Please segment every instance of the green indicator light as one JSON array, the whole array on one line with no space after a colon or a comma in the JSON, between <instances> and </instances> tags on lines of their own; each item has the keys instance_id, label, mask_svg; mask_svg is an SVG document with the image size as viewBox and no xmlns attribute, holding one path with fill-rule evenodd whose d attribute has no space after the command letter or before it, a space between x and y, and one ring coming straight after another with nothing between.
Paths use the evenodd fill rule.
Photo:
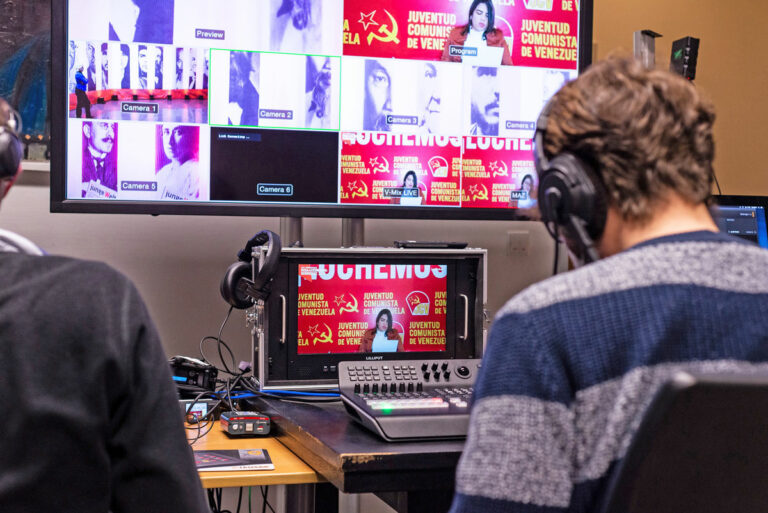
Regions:
<instances>
[{"instance_id":1,"label":"green indicator light","mask_svg":"<svg viewBox=\"0 0 768 513\"><path fill-rule=\"evenodd\" d=\"M392 413L392 409L390 408L385 408L381 410L381 413L385 415L388 415Z\"/></svg>"},{"instance_id":2,"label":"green indicator light","mask_svg":"<svg viewBox=\"0 0 768 513\"><path fill-rule=\"evenodd\" d=\"M681 48L674 53L674 59L680 59L682 56L683 51Z\"/></svg>"}]
</instances>

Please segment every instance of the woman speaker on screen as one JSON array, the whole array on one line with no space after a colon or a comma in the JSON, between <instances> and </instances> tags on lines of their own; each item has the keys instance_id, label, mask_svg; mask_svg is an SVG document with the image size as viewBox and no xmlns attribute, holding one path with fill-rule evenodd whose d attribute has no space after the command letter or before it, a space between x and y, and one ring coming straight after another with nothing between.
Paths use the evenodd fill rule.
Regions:
<instances>
[{"instance_id":1,"label":"woman speaker on screen","mask_svg":"<svg viewBox=\"0 0 768 513\"><path fill-rule=\"evenodd\" d=\"M491 0L473 0L470 6L467 24L455 27L450 32L443 50L441 61L462 62L463 50L464 46L470 48L493 47L502 49L500 65L512 65L510 49L501 30L495 27L495 9Z\"/></svg>"},{"instance_id":2,"label":"woman speaker on screen","mask_svg":"<svg viewBox=\"0 0 768 513\"><path fill-rule=\"evenodd\" d=\"M390 309L381 309L376 317L376 327L366 330L363 334L358 352L401 352L404 350L402 337L393 326L393 317Z\"/></svg>"}]
</instances>

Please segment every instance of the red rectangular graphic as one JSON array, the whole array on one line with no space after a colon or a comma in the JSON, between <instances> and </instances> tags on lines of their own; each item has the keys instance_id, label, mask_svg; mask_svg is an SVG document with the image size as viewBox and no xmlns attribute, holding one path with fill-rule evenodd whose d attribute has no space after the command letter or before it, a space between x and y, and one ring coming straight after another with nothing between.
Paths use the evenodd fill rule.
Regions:
<instances>
[{"instance_id":1,"label":"red rectangular graphic","mask_svg":"<svg viewBox=\"0 0 768 513\"><path fill-rule=\"evenodd\" d=\"M357 133L345 132L342 136L340 199L342 204L349 203L438 206L460 206L460 180L461 138L444 136L361 132Z\"/></svg>"},{"instance_id":2,"label":"red rectangular graphic","mask_svg":"<svg viewBox=\"0 0 768 513\"><path fill-rule=\"evenodd\" d=\"M344 27L343 54L347 55L425 60L457 60L458 55L473 55L461 52L465 43L469 48L465 28L471 23L469 10L472 4L471 0L381 0L375 3L365 0L345 0L344 5ZM505 48L504 56L499 52L499 63L521 66L567 69L576 69L578 54L578 20L579 0L497 0L491 3L492 15L485 19L494 23L485 33L487 47ZM487 3L481 2L484 10L488 9Z\"/></svg>"},{"instance_id":3,"label":"red rectangular graphic","mask_svg":"<svg viewBox=\"0 0 768 513\"><path fill-rule=\"evenodd\" d=\"M491 137L465 137L462 165L462 206L478 208L530 208L535 205L538 179L534 166L530 139Z\"/></svg>"}]
</instances>

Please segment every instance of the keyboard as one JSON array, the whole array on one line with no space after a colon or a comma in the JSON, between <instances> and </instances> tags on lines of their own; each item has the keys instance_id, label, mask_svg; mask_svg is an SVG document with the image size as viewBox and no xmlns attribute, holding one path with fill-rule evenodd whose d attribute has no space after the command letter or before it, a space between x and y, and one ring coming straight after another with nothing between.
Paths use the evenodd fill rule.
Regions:
<instances>
[{"instance_id":1,"label":"keyboard","mask_svg":"<svg viewBox=\"0 0 768 513\"><path fill-rule=\"evenodd\" d=\"M387 441L400 441L430 439L458 439L466 437L474 383L482 360L475 359L435 360L417 360L340 362L338 371L340 395L347 411L355 420Z\"/></svg>"}]
</instances>

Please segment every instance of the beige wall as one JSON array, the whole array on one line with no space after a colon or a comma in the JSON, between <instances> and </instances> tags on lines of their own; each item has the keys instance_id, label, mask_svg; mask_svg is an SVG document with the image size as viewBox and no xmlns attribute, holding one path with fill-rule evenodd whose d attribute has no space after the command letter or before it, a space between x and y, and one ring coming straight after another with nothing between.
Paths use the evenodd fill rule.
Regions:
<instances>
[{"instance_id":1,"label":"beige wall","mask_svg":"<svg viewBox=\"0 0 768 513\"><path fill-rule=\"evenodd\" d=\"M715 128L716 152L716 172L724 194L768 195L768 166L761 165L765 160L766 147L765 140L768 136L768 100L765 95L768 88L768 61L766 57L768 14L768 2L750 0L720 1L716 0L595 0L594 37L598 57L603 57L619 49L632 53L632 35L635 30L650 29L664 35L656 41L656 66L668 70L671 42L688 35L701 38L696 83L714 103L717 113Z\"/></svg>"}]
</instances>

